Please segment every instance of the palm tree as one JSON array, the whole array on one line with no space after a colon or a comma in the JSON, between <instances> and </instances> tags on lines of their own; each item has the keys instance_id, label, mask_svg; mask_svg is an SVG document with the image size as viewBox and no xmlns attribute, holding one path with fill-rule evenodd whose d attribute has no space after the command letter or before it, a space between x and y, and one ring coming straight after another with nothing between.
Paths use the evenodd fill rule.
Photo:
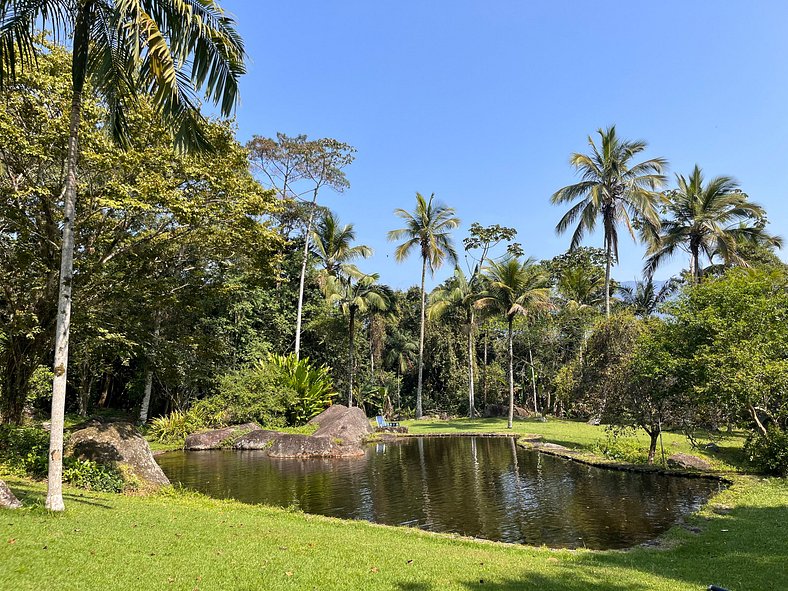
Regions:
<instances>
[{"instance_id":1,"label":"palm tree","mask_svg":"<svg viewBox=\"0 0 788 591\"><path fill-rule=\"evenodd\" d=\"M653 278L649 276L644 281L637 281L634 289L628 286L618 287L623 296L623 302L625 306L629 307L636 316L643 318L649 317L656 313L660 305L668 299L675 292L678 287L678 282L674 280L667 281L661 287L657 288L654 283Z\"/></svg>"},{"instance_id":2,"label":"palm tree","mask_svg":"<svg viewBox=\"0 0 788 591\"><path fill-rule=\"evenodd\" d=\"M36 29L52 30L55 38L70 38L72 46L72 90L64 197L64 216L56 334L48 482L47 509L63 511L62 478L63 423L67 374L74 247L74 225L80 128L83 95L88 79L104 100L109 114L108 129L121 145L127 145L126 106L134 102L139 94L148 94L173 131L178 148L210 147L202 130L196 91L204 87L207 99L220 106L223 115L230 115L237 102L239 76L244 73L244 48L233 21L213 0L197 2L182 0L83 0L72 2L57 0L5 0L0 6L0 86L14 81L17 71L36 67Z\"/></svg>"},{"instance_id":3,"label":"palm tree","mask_svg":"<svg viewBox=\"0 0 788 591\"><path fill-rule=\"evenodd\" d=\"M647 148L645 141L631 141L619 139L614 125L606 129L597 131L602 145L598 146L589 135L590 155L573 153L569 161L580 174L582 180L578 183L564 187L551 196L552 204L571 203L577 201L561 219L556 227L557 233L562 234L573 224L577 224L571 240L570 250L577 248L581 243L586 233L594 231L599 219L603 227L606 258L605 287L605 313L610 316L610 274L612 264L618 261L618 224L623 222L634 240L636 228L644 239L656 235L659 227L659 219L656 207L660 195L654 191L665 183L663 172L668 164L663 158L653 158L633 165L632 159Z\"/></svg>"},{"instance_id":4,"label":"palm tree","mask_svg":"<svg viewBox=\"0 0 788 591\"><path fill-rule=\"evenodd\" d=\"M436 289L431 295L431 304L428 315L432 319L440 319L452 310L459 309L465 317L468 336L467 354L468 358L468 384L469 418L474 418L475 409L474 390L475 340L475 303L482 293L479 274L474 274L469 282L459 265L455 269L453 278L443 287Z\"/></svg>"},{"instance_id":5,"label":"palm tree","mask_svg":"<svg viewBox=\"0 0 788 591\"><path fill-rule=\"evenodd\" d=\"M455 210L440 203L434 203L434 194L427 200L417 191L416 196L416 208L412 213L402 209L396 209L394 213L405 221L406 227L388 232L388 240L393 241L405 238L405 242L398 245L395 251L395 257L398 262L405 260L414 248L418 248L422 259L421 286L421 303L417 393L416 402L416 418L422 418L423 351L424 347L426 301L425 280L427 267L432 275L447 260L456 264L457 255L449 232L458 227L461 221L455 215Z\"/></svg>"},{"instance_id":6,"label":"palm tree","mask_svg":"<svg viewBox=\"0 0 788 591\"><path fill-rule=\"evenodd\" d=\"M503 315L508 324L509 382L509 403L508 428L512 428L514 408L513 325L516 316L528 316L550 308L549 276L530 258L521 263L518 259L511 258L499 263L492 263L487 272L488 287L476 304L479 308L488 308Z\"/></svg>"},{"instance_id":7,"label":"palm tree","mask_svg":"<svg viewBox=\"0 0 788 591\"><path fill-rule=\"evenodd\" d=\"M410 340L402 332L395 330L390 336L386 345L387 351L384 360L389 367L394 367L396 373L397 385L397 397L398 411L400 404L400 391L401 375L409 369L413 367L415 357L418 350L417 344Z\"/></svg>"},{"instance_id":8,"label":"palm tree","mask_svg":"<svg viewBox=\"0 0 788 591\"><path fill-rule=\"evenodd\" d=\"M586 267L579 266L566 268L559 277L557 287L558 294L567 304L577 308L599 307L605 301L604 292L604 275L598 267Z\"/></svg>"},{"instance_id":9,"label":"palm tree","mask_svg":"<svg viewBox=\"0 0 788 591\"><path fill-rule=\"evenodd\" d=\"M746 265L746 260L739 247L747 242L781 247L782 239L765 232L766 212L761 206L748 200L748 196L740 190L738 183L732 177L718 176L705 183L702 171L697 164L689 176L676 175L678 188L667 192L666 218L661 221L662 231L649 248L645 272L647 276L651 275L661 263L668 259L679 249L688 252L690 257L690 274L692 281L697 283L701 277L700 256L705 255L710 261L718 255L727 265L732 263Z\"/></svg>"},{"instance_id":10,"label":"palm tree","mask_svg":"<svg viewBox=\"0 0 788 591\"><path fill-rule=\"evenodd\" d=\"M384 311L388 309L393 295L389 287L376 284L379 274L363 275L355 283L352 277L337 277L329 276L326 285L326 295L328 303L337 305L348 319L348 373L349 377L348 394L348 406L352 406L355 369L354 339L355 335L355 322L357 315L373 311Z\"/></svg>"},{"instance_id":11,"label":"palm tree","mask_svg":"<svg viewBox=\"0 0 788 591\"><path fill-rule=\"evenodd\" d=\"M367 258L373 255L373 250L365 245L350 246L355 239L355 232L353 224L341 225L338 217L331 210L326 210L312 232L313 249L323 268L322 278L324 283L328 276L345 276L360 277L362 274L352 262L360 258Z\"/></svg>"}]
</instances>

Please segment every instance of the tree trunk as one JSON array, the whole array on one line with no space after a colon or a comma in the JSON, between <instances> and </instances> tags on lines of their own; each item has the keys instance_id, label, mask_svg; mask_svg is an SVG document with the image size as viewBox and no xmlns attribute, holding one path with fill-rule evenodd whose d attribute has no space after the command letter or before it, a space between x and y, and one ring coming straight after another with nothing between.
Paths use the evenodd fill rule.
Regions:
<instances>
[{"instance_id":1,"label":"tree trunk","mask_svg":"<svg viewBox=\"0 0 788 591\"><path fill-rule=\"evenodd\" d=\"M650 438L650 442L648 456L648 464L652 465L654 462L655 455L661 429L657 428L652 430L646 430Z\"/></svg>"},{"instance_id":2,"label":"tree trunk","mask_svg":"<svg viewBox=\"0 0 788 591\"><path fill-rule=\"evenodd\" d=\"M690 273L693 283L698 284L700 281L699 254L699 244L695 239L691 239L690 246Z\"/></svg>"},{"instance_id":3,"label":"tree trunk","mask_svg":"<svg viewBox=\"0 0 788 591\"><path fill-rule=\"evenodd\" d=\"M314 189L305 235L305 239L299 287L299 294L297 308L296 330L295 341L295 349L294 349L296 360L300 359L300 349L303 303L305 284L305 277L307 266L309 252L310 238L314 217L318 188Z\"/></svg>"},{"instance_id":4,"label":"tree trunk","mask_svg":"<svg viewBox=\"0 0 788 591\"><path fill-rule=\"evenodd\" d=\"M487 376L488 354L488 332L485 326L484 337L484 343L483 366L482 384L483 396L483 407L487 407Z\"/></svg>"},{"instance_id":5,"label":"tree trunk","mask_svg":"<svg viewBox=\"0 0 788 591\"><path fill-rule=\"evenodd\" d=\"M52 401L48 475L48 491L46 501L46 508L53 511L61 511L65 510L62 494L62 466L64 417L67 377L70 322L71 313L74 246L74 223L77 181L78 134L81 116L82 89L75 89L72 100L70 119L69 138L66 167L67 167L66 185L64 193L64 211L59 289L55 347L53 391Z\"/></svg>"},{"instance_id":6,"label":"tree trunk","mask_svg":"<svg viewBox=\"0 0 788 591\"><path fill-rule=\"evenodd\" d=\"M469 374L469 418L473 419L475 414L474 403L475 405L474 394L474 362L475 358L474 335L474 314L471 308L468 341Z\"/></svg>"},{"instance_id":7,"label":"tree trunk","mask_svg":"<svg viewBox=\"0 0 788 591\"><path fill-rule=\"evenodd\" d=\"M610 318L610 290L611 276L612 254L612 242L607 232L606 231L605 240L606 257L605 280L605 304L606 316Z\"/></svg>"},{"instance_id":8,"label":"tree trunk","mask_svg":"<svg viewBox=\"0 0 788 591\"><path fill-rule=\"evenodd\" d=\"M529 361L531 374L531 378L533 390L533 395L534 413L539 414L538 404L537 397L538 399L535 373L533 360L531 340L531 336L529 332L528 337L528 343Z\"/></svg>"},{"instance_id":9,"label":"tree trunk","mask_svg":"<svg viewBox=\"0 0 788 591\"><path fill-rule=\"evenodd\" d=\"M144 394L139 417L139 422L143 424L147 423L152 391L153 375L153 358L158 347L158 342L159 338L161 321L159 313L154 313L153 351L153 354L149 356L146 369Z\"/></svg>"},{"instance_id":10,"label":"tree trunk","mask_svg":"<svg viewBox=\"0 0 788 591\"><path fill-rule=\"evenodd\" d=\"M427 260L423 257L422 271L421 276L421 292L420 335L419 346L418 369L417 394L416 401L416 419L422 418L422 396L423 374L423 358L425 334L425 319L426 297L425 286L426 266Z\"/></svg>"},{"instance_id":11,"label":"tree trunk","mask_svg":"<svg viewBox=\"0 0 788 591\"><path fill-rule=\"evenodd\" d=\"M349 375L348 398L348 407L351 407L353 402L354 365L354 334L355 310L351 307L349 315L349 336L348 341L349 345L349 349L348 353L349 357Z\"/></svg>"},{"instance_id":12,"label":"tree trunk","mask_svg":"<svg viewBox=\"0 0 788 591\"><path fill-rule=\"evenodd\" d=\"M513 318L509 318L508 331L508 342L509 364L509 408L507 428L511 429L513 426L514 402L514 381L513 358Z\"/></svg>"}]
</instances>

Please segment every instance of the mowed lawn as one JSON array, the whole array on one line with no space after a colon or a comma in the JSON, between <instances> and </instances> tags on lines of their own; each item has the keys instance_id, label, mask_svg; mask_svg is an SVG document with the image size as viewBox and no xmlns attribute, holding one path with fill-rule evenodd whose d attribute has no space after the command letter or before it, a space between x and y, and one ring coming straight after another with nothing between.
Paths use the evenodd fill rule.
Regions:
<instances>
[{"instance_id":1,"label":"mowed lawn","mask_svg":"<svg viewBox=\"0 0 788 591\"><path fill-rule=\"evenodd\" d=\"M713 498L707 507L665 535L657 546L620 551L554 550L471 540L413 530L313 516L265 506L255 506L172 491L150 496L113 495L66 489L67 512L55 516L43 510L44 485L12 478L8 484L25 501L26 509L0 512L0 590L65 590L158 589L189 590L382 589L416 591L452 589L569 591L700 590L713 583L735 591L788 589L788 485L785 480L736 476L732 487ZM555 439L545 432L545 439L568 443L586 440L592 446L600 428L570 423L518 423L523 432L535 433L537 424L554 431ZM478 429L499 430L497 424L482 422ZM468 431L468 422L458 421L457 431ZM432 428L422 422L410 431Z\"/></svg>"}]
</instances>

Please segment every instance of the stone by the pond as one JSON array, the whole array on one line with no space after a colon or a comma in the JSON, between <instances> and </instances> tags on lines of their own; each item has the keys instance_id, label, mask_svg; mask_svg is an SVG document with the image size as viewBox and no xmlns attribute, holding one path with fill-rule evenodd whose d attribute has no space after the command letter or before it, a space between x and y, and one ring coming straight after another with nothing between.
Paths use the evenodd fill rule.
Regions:
<instances>
[{"instance_id":1,"label":"stone by the pond","mask_svg":"<svg viewBox=\"0 0 788 591\"><path fill-rule=\"evenodd\" d=\"M157 487L171 484L154 459L147 442L132 424L127 422L107 422L91 421L70 436L66 449L66 453L73 456L119 467L124 473L129 472L147 487Z\"/></svg>"},{"instance_id":2,"label":"stone by the pond","mask_svg":"<svg viewBox=\"0 0 788 591\"><path fill-rule=\"evenodd\" d=\"M369 420L363 410L357 407L348 408L342 405L334 405L310 421L318 424L319 428L314 433L313 437L324 437L341 440L345 444L360 444L363 440L374 432Z\"/></svg>"},{"instance_id":3,"label":"stone by the pond","mask_svg":"<svg viewBox=\"0 0 788 591\"><path fill-rule=\"evenodd\" d=\"M361 456L365 455L364 449L358 444L341 442L336 438L324 436L310 436L299 434L282 434L273 441L268 452L268 456L274 458L331 458Z\"/></svg>"},{"instance_id":4,"label":"stone by the pond","mask_svg":"<svg viewBox=\"0 0 788 591\"><path fill-rule=\"evenodd\" d=\"M208 450L219 449L223 447L231 447L235 440L244 435L252 431L261 429L261 427L255 423L247 423L245 424L235 425L219 429L204 431L192 434L186 437L184 449L191 451Z\"/></svg>"},{"instance_id":5,"label":"stone by the pond","mask_svg":"<svg viewBox=\"0 0 788 591\"><path fill-rule=\"evenodd\" d=\"M233 448L243 450L258 450L265 449L271 446L274 440L284 434L274 431L262 429L256 429L236 439Z\"/></svg>"},{"instance_id":6,"label":"stone by the pond","mask_svg":"<svg viewBox=\"0 0 788 591\"><path fill-rule=\"evenodd\" d=\"M705 460L688 454L680 453L676 453L667 458L667 462L668 466L676 468L686 469L707 470L713 469L712 468L711 464Z\"/></svg>"},{"instance_id":7,"label":"stone by the pond","mask_svg":"<svg viewBox=\"0 0 788 591\"><path fill-rule=\"evenodd\" d=\"M22 506L21 502L16 497L4 481L0 480L0 508L12 509L21 508Z\"/></svg>"}]
</instances>

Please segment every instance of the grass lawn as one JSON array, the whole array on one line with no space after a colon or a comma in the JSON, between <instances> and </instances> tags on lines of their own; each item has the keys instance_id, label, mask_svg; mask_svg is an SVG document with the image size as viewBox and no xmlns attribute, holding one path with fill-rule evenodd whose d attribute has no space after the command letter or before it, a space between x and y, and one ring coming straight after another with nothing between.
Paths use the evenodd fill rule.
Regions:
<instances>
[{"instance_id":1,"label":"grass lawn","mask_svg":"<svg viewBox=\"0 0 788 591\"><path fill-rule=\"evenodd\" d=\"M169 491L148 497L102 494L67 488L65 514L49 514L43 509L44 485L20 479L7 480L26 505L22 510L0 512L0 589L29 590L155 589L192 590L382 589L416 591L452 589L569 591L702 590L711 582L735 591L788 589L788 485L785 480L735 476L734 486L715 497L708 507L662 537L660 547L617 551L555 550L476 541L451 536L308 515L264 506L254 506ZM544 438L560 442L593 445L598 428L573 423L518 423L523 432L537 432L537 425L554 430ZM497 424L479 421L481 430L498 431ZM468 431L469 421L459 421L454 431ZM422 422L411 431L438 429Z\"/></svg>"}]
</instances>

